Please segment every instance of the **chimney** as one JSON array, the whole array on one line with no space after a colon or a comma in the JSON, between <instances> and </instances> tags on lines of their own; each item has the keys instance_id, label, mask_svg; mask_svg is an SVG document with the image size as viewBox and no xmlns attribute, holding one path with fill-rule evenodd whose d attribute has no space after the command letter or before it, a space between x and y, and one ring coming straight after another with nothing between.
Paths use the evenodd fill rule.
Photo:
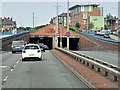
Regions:
<instances>
[{"instance_id":1,"label":"chimney","mask_svg":"<svg viewBox=\"0 0 120 90\"><path fill-rule=\"evenodd\" d=\"M12 22L12 17L11 20Z\"/></svg>"},{"instance_id":2,"label":"chimney","mask_svg":"<svg viewBox=\"0 0 120 90\"><path fill-rule=\"evenodd\" d=\"M8 16L8 21L10 19Z\"/></svg>"}]
</instances>

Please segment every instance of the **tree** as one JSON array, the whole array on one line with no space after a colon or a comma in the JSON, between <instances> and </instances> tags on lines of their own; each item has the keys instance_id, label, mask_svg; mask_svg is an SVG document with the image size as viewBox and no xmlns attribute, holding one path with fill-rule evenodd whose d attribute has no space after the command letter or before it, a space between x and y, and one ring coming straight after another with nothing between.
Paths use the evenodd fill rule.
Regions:
<instances>
[{"instance_id":1,"label":"tree","mask_svg":"<svg viewBox=\"0 0 120 90\"><path fill-rule=\"evenodd\" d=\"M88 25L88 28L91 29L95 26L94 25L91 21Z\"/></svg>"},{"instance_id":2,"label":"tree","mask_svg":"<svg viewBox=\"0 0 120 90\"><path fill-rule=\"evenodd\" d=\"M26 27L26 30L31 30L31 27Z\"/></svg>"},{"instance_id":3,"label":"tree","mask_svg":"<svg viewBox=\"0 0 120 90\"><path fill-rule=\"evenodd\" d=\"M77 29L77 31L80 27L82 25L78 22L76 22L75 26Z\"/></svg>"}]
</instances>

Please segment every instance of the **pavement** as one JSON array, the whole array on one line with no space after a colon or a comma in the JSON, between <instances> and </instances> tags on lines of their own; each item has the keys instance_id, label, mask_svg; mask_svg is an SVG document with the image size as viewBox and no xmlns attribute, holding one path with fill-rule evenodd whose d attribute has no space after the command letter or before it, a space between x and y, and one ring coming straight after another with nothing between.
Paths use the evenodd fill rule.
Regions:
<instances>
[{"instance_id":1,"label":"pavement","mask_svg":"<svg viewBox=\"0 0 120 90\"><path fill-rule=\"evenodd\" d=\"M119 37L114 35L110 35L110 38L115 40L120 41L120 38Z\"/></svg>"}]
</instances>

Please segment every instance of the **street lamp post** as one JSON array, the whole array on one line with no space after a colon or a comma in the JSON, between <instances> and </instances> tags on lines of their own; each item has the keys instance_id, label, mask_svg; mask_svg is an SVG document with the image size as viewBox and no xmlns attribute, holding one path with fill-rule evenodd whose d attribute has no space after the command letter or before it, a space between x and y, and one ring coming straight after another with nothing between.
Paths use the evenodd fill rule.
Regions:
<instances>
[{"instance_id":1,"label":"street lamp post","mask_svg":"<svg viewBox=\"0 0 120 90\"><path fill-rule=\"evenodd\" d=\"M55 39L56 43L56 47L58 47L58 0L57 1L57 12L56 25L56 38Z\"/></svg>"},{"instance_id":2,"label":"street lamp post","mask_svg":"<svg viewBox=\"0 0 120 90\"><path fill-rule=\"evenodd\" d=\"M69 32L69 0L68 0L67 5L67 32ZM67 36L67 48L69 51L69 36Z\"/></svg>"},{"instance_id":3,"label":"street lamp post","mask_svg":"<svg viewBox=\"0 0 120 90\"><path fill-rule=\"evenodd\" d=\"M33 13L33 31L34 29L34 11Z\"/></svg>"},{"instance_id":4,"label":"street lamp post","mask_svg":"<svg viewBox=\"0 0 120 90\"><path fill-rule=\"evenodd\" d=\"M62 49L62 23L59 25L61 26L60 29L60 46Z\"/></svg>"}]
</instances>

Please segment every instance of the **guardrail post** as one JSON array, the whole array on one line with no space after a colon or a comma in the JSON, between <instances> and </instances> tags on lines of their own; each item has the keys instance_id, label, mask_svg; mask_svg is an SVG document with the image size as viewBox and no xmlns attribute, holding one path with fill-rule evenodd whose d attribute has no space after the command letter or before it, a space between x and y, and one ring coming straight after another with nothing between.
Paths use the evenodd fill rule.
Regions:
<instances>
[{"instance_id":1,"label":"guardrail post","mask_svg":"<svg viewBox=\"0 0 120 90\"><path fill-rule=\"evenodd\" d=\"M117 81L117 76L114 76L114 81Z\"/></svg>"},{"instance_id":2,"label":"guardrail post","mask_svg":"<svg viewBox=\"0 0 120 90\"><path fill-rule=\"evenodd\" d=\"M106 70L105 72L105 76L108 76L108 72Z\"/></svg>"},{"instance_id":3,"label":"guardrail post","mask_svg":"<svg viewBox=\"0 0 120 90\"><path fill-rule=\"evenodd\" d=\"M100 72L100 68L99 67L97 71Z\"/></svg>"},{"instance_id":4,"label":"guardrail post","mask_svg":"<svg viewBox=\"0 0 120 90\"><path fill-rule=\"evenodd\" d=\"M81 59L79 59L79 62L81 62Z\"/></svg>"},{"instance_id":5,"label":"guardrail post","mask_svg":"<svg viewBox=\"0 0 120 90\"><path fill-rule=\"evenodd\" d=\"M85 64L85 61L83 61L83 64Z\"/></svg>"},{"instance_id":6,"label":"guardrail post","mask_svg":"<svg viewBox=\"0 0 120 90\"><path fill-rule=\"evenodd\" d=\"M87 63L87 66L89 66L89 63Z\"/></svg>"},{"instance_id":7,"label":"guardrail post","mask_svg":"<svg viewBox=\"0 0 120 90\"><path fill-rule=\"evenodd\" d=\"M94 69L94 65L92 65L92 69Z\"/></svg>"}]
</instances>

